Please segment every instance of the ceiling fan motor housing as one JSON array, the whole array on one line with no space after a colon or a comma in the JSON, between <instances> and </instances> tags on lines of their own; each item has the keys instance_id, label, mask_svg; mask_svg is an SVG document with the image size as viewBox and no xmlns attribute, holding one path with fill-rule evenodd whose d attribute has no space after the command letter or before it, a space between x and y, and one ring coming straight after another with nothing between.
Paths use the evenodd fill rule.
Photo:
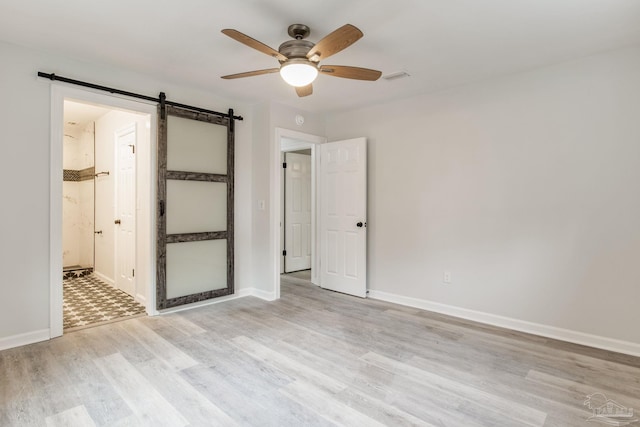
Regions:
<instances>
[{"instance_id":1,"label":"ceiling fan motor housing","mask_svg":"<svg viewBox=\"0 0 640 427\"><path fill-rule=\"evenodd\" d=\"M304 40L290 40L281 44L278 50L280 53L288 58L305 58L310 49L314 46L314 43Z\"/></svg>"}]
</instances>

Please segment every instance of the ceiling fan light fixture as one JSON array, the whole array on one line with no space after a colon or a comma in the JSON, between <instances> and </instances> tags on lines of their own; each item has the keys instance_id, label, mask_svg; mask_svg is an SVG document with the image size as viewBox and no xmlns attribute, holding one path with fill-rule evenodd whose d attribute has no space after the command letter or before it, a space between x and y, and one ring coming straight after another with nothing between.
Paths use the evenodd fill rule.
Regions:
<instances>
[{"instance_id":1,"label":"ceiling fan light fixture","mask_svg":"<svg viewBox=\"0 0 640 427\"><path fill-rule=\"evenodd\" d=\"M309 34L310 30L308 26L300 24L289 25L288 34L294 39L283 42L277 50L234 29L223 29L222 33L240 43L278 60L279 67L251 71L221 76L224 79L234 79L257 76L279 72L286 83L294 87L298 97L305 97L313 94L314 89L312 84L319 74L347 79L366 81L375 81L379 79L382 73L377 70L358 67L337 65L320 66L319 63L350 46L364 36L361 30L350 24L346 24L330 33L315 44L305 39Z\"/></svg>"},{"instance_id":2,"label":"ceiling fan light fixture","mask_svg":"<svg viewBox=\"0 0 640 427\"><path fill-rule=\"evenodd\" d=\"M290 85L296 87L306 86L312 83L316 78L318 74L318 70L317 65L307 59L299 58L293 58L281 65L280 74L284 81Z\"/></svg>"}]
</instances>

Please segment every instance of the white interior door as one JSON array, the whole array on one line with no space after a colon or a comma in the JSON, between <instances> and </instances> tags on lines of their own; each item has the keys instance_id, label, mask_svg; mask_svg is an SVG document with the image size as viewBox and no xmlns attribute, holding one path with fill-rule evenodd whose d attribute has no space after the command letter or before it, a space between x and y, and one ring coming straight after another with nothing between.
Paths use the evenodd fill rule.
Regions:
<instances>
[{"instance_id":1,"label":"white interior door","mask_svg":"<svg viewBox=\"0 0 640 427\"><path fill-rule=\"evenodd\" d=\"M366 137L347 140L327 143L320 146L321 150L321 212L320 216L321 226L321 287L361 297L366 297L366 155Z\"/></svg>"},{"instance_id":2,"label":"white interior door","mask_svg":"<svg viewBox=\"0 0 640 427\"><path fill-rule=\"evenodd\" d=\"M136 128L134 124L116 134L116 215L115 224L116 230L115 234L116 238L115 271L115 284L117 288L135 297L135 273L136 209L136 173L135 164Z\"/></svg>"},{"instance_id":3,"label":"white interior door","mask_svg":"<svg viewBox=\"0 0 640 427\"><path fill-rule=\"evenodd\" d=\"M311 190L311 155L292 153L285 153L285 160L286 166L285 175L285 272L290 272L304 270L311 268Z\"/></svg>"}]
</instances>

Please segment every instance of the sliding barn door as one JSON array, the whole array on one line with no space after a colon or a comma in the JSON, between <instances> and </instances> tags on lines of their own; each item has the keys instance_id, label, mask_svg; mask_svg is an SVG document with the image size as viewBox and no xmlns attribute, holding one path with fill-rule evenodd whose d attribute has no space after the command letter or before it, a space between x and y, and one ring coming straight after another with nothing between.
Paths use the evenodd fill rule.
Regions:
<instances>
[{"instance_id":1,"label":"sliding barn door","mask_svg":"<svg viewBox=\"0 0 640 427\"><path fill-rule=\"evenodd\" d=\"M158 148L158 177L157 308L164 309L232 294L234 289L233 272L233 169L234 138L232 122L226 117L167 106L165 112L161 111Z\"/></svg>"}]
</instances>

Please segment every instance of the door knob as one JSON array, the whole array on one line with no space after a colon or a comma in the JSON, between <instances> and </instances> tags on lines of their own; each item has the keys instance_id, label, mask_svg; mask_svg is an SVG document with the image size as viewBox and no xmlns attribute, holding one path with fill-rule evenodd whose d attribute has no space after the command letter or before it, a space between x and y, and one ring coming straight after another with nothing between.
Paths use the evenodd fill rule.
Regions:
<instances>
[{"instance_id":1,"label":"door knob","mask_svg":"<svg viewBox=\"0 0 640 427\"><path fill-rule=\"evenodd\" d=\"M117 225L120 225L121 224L121 220L120 219L117 219L113 222Z\"/></svg>"},{"instance_id":2,"label":"door knob","mask_svg":"<svg viewBox=\"0 0 640 427\"><path fill-rule=\"evenodd\" d=\"M357 227L362 228L363 226L363 222L358 222L356 225Z\"/></svg>"}]
</instances>

